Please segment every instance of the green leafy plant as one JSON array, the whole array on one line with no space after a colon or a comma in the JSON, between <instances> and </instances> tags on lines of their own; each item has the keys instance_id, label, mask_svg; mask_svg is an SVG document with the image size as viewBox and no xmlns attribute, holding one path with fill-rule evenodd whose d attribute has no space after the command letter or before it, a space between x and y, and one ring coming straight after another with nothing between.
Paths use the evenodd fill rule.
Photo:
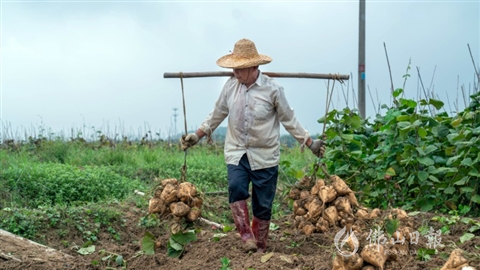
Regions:
<instances>
[{"instance_id":1,"label":"green leafy plant","mask_svg":"<svg viewBox=\"0 0 480 270\"><path fill-rule=\"evenodd\" d=\"M400 221L397 219L387 219L384 224L385 229L386 231L390 236L394 234L398 229L400 225Z\"/></svg>"},{"instance_id":2,"label":"green leafy plant","mask_svg":"<svg viewBox=\"0 0 480 270\"><path fill-rule=\"evenodd\" d=\"M191 242L197 240L196 234L192 231L189 231L184 233L182 232L177 233L171 235L167 243L167 255L170 257L179 258L183 253L186 245Z\"/></svg>"},{"instance_id":3,"label":"green leafy plant","mask_svg":"<svg viewBox=\"0 0 480 270\"><path fill-rule=\"evenodd\" d=\"M113 265L117 270L117 267L121 267L121 269L127 269L127 262L124 258L123 255L112 252L107 251L103 249L98 252L102 255L104 255L101 260L108 263L107 264L108 266L112 266Z\"/></svg>"},{"instance_id":4,"label":"green leafy plant","mask_svg":"<svg viewBox=\"0 0 480 270\"><path fill-rule=\"evenodd\" d=\"M147 255L153 255L155 252L155 238L152 233L148 232L145 232L145 234L141 242L141 250Z\"/></svg>"},{"instance_id":5,"label":"green leafy plant","mask_svg":"<svg viewBox=\"0 0 480 270\"><path fill-rule=\"evenodd\" d=\"M450 117L446 112L439 112L443 107L443 102L435 99L423 99L416 101L400 97L403 89L396 89L393 94L397 101L393 107L384 105L385 115L378 114L372 123L369 119L361 119L356 111L346 108L342 110L332 110L324 118L318 119L319 123L327 122L326 136L328 149L324 160L330 173L338 175L347 181L351 188L362 192L359 196L360 201L372 207L386 207L393 205L409 210L431 211L435 209L446 213L452 210L479 216L480 206L479 183L480 173L477 168L480 163L480 109L480 91L472 95L470 105L464 111Z\"/></svg>"},{"instance_id":6,"label":"green leafy plant","mask_svg":"<svg viewBox=\"0 0 480 270\"><path fill-rule=\"evenodd\" d=\"M222 257L221 259L220 257L221 266L220 270L230 270L229 266L231 261L226 257Z\"/></svg>"},{"instance_id":7,"label":"green leafy plant","mask_svg":"<svg viewBox=\"0 0 480 270\"><path fill-rule=\"evenodd\" d=\"M417 258L422 261L428 261L432 259L431 256L436 254L436 250L435 249L419 248L417 251Z\"/></svg>"}]
</instances>

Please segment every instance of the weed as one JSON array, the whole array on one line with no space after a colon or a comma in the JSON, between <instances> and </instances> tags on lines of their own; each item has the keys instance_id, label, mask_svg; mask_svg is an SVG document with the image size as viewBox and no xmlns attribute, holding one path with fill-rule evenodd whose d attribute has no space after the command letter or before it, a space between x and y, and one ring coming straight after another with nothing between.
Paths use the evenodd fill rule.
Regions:
<instances>
[{"instance_id":1,"label":"weed","mask_svg":"<svg viewBox=\"0 0 480 270\"><path fill-rule=\"evenodd\" d=\"M222 257L220 260L221 262L221 266L220 270L230 270L229 266L231 261L226 257Z\"/></svg>"}]
</instances>

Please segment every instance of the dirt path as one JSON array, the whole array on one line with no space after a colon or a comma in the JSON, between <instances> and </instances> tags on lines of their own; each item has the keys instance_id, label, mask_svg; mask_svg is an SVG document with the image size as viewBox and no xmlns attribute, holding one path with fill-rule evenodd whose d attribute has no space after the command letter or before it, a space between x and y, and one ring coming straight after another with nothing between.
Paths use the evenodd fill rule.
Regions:
<instances>
[{"instance_id":1,"label":"dirt path","mask_svg":"<svg viewBox=\"0 0 480 270\"><path fill-rule=\"evenodd\" d=\"M221 258L226 258L230 261L228 265L229 269L305 269L328 270L332 269L333 256L336 251L334 240L335 235L338 230L333 230L327 233L316 233L309 236L298 234L291 230L289 217L273 221L280 228L271 232L267 253L263 254L256 253L246 254L239 250L238 243L240 242L238 234L230 232L216 242L213 235L221 232L201 223L194 225L202 230L197 235L198 240L189 244L181 258L171 258L166 255L168 236L160 230L152 232L162 244L153 256L142 254L139 244L146 231L137 226L140 216L135 216L138 210L125 214L130 220L121 232L122 238L122 244L114 240L106 233L95 243L95 251L88 255L82 255L77 252L78 248L64 248L63 244L54 233L46 235L47 245L55 249L49 249L44 246L33 245L28 240L13 238L7 234L0 234L0 241L0 269L33 269L37 270L64 269L168 269L222 269ZM480 239L479 234L473 239L462 244L458 240L467 229L459 226L451 230L452 234L442 236L442 242L446 246L438 249L438 254L432 256L431 260L425 262L418 259L417 255L408 255L391 262L387 262L385 269L397 270L404 269L440 269L455 245L468 253L470 264L479 270L480 258L474 255L480 253ZM417 228L432 216L427 214L420 214L415 217L415 224ZM115 260L120 255L125 266L119 266ZM72 238L67 240L73 243L81 240ZM419 243L415 250L426 246ZM267 258L267 254L272 257Z\"/></svg>"}]
</instances>

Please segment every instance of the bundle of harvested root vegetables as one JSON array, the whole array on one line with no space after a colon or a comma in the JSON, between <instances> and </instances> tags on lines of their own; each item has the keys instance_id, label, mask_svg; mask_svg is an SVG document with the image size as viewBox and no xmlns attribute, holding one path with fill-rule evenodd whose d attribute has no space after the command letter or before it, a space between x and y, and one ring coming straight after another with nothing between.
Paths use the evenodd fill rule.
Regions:
<instances>
[{"instance_id":1,"label":"bundle of harvested root vegetables","mask_svg":"<svg viewBox=\"0 0 480 270\"><path fill-rule=\"evenodd\" d=\"M301 181L299 186L295 187L290 190L289 197L294 200L294 226L308 235L317 232L326 232L331 227L339 225L343 227L346 226L349 231L355 222L354 208L364 209L360 214L375 215L375 213L368 213L367 209L361 208L354 193L339 176L334 175L329 178L331 184L327 185L324 179L318 179L312 187L308 184L302 186L302 183L310 183L310 181ZM304 180L309 176L305 176Z\"/></svg>"},{"instance_id":2,"label":"bundle of harvested root vegetables","mask_svg":"<svg viewBox=\"0 0 480 270\"><path fill-rule=\"evenodd\" d=\"M201 214L201 211L203 200L196 188L191 182L185 182L179 183L178 179L173 178L169 179L160 180L160 184L156 187L154 195L150 200L148 210L150 214L157 213L163 216L167 216L171 214L176 221L179 221L183 218L190 222L197 220Z\"/></svg>"},{"instance_id":3,"label":"bundle of harvested root vegetables","mask_svg":"<svg viewBox=\"0 0 480 270\"><path fill-rule=\"evenodd\" d=\"M354 193L340 177L334 175L327 179L329 184L322 178L313 183L311 177L305 176L296 187L292 188L288 197L294 200L293 224L295 228L307 235L314 233L324 233L330 230L341 234L338 240L343 243L337 246L338 252L333 261L333 270L365 270L384 269L387 262L394 263L401 263L407 261L401 257L412 255L416 251L411 243L415 241L415 233L413 227L413 219L403 210L398 208L382 211L376 208L372 210L360 205ZM388 239L372 243L372 228L367 228L367 222L374 226L383 227L385 222L390 220L396 220L400 221L398 228ZM463 265L468 266L468 261L457 254L461 253L457 251L442 269L461 269L459 268L448 268L452 265ZM451 259L457 257L461 259Z\"/></svg>"}]
</instances>

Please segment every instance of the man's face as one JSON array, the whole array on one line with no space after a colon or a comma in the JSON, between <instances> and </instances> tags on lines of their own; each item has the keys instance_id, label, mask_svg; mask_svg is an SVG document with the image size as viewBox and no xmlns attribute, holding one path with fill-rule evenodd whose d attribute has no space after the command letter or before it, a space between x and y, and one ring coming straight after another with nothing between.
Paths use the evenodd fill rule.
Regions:
<instances>
[{"instance_id":1,"label":"man's face","mask_svg":"<svg viewBox=\"0 0 480 270\"><path fill-rule=\"evenodd\" d=\"M235 77L240 83L244 83L244 84L252 80L255 67L248 67L250 68L237 69L233 69L233 72Z\"/></svg>"}]
</instances>

